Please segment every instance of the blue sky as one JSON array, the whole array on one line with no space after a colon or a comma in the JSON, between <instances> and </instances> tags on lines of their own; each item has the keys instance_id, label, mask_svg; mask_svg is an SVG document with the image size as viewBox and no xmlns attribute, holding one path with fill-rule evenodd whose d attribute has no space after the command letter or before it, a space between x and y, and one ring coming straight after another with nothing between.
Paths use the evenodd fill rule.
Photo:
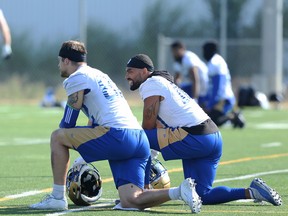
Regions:
<instances>
[{"instance_id":1,"label":"blue sky","mask_svg":"<svg viewBox=\"0 0 288 216\"><path fill-rule=\"evenodd\" d=\"M60 41L64 39L76 37L79 35L79 2L82 0L24 0L0 0L0 6L3 10L13 34L21 34L26 33L31 40L33 40L33 44L40 44L47 41ZM101 23L114 31L118 33L125 34L129 31L130 35L136 34L141 27L144 9L149 5L156 1L154 0L85 0L86 4L87 19L89 23ZM163 0L172 7L181 6L190 8L189 18L193 20L202 19L209 19L210 15L208 9L203 0ZM261 4L261 0L250 0L243 12L243 22L247 24L251 23L254 14Z\"/></svg>"}]
</instances>

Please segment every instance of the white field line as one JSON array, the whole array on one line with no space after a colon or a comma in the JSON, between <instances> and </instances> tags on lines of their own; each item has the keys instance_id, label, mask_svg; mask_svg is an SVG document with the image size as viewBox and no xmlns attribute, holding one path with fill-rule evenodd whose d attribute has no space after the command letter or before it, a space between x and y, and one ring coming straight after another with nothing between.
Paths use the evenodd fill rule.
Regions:
<instances>
[{"instance_id":1,"label":"white field line","mask_svg":"<svg viewBox=\"0 0 288 216\"><path fill-rule=\"evenodd\" d=\"M241 180L253 178L265 175L269 175L283 173L288 173L288 169L283 169L285 170L277 170L265 172L256 173L247 175L240 176L232 178L227 178L216 180L215 179L214 183L218 183L230 181Z\"/></svg>"},{"instance_id":2,"label":"white field line","mask_svg":"<svg viewBox=\"0 0 288 216\"><path fill-rule=\"evenodd\" d=\"M15 199L24 197L36 195L44 192L40 190L36 190L34 191L30 191L19 194L17 194L5 196L5 198L10 199Z\"/></svg>"},{"instance_id":3,"label":"white field line","mask_svg":"<svg viewBox=\"0 0 288 216\"><path fill-rule=\"evenodd\" d=\"M273 143L269 143L261 144L262 149L263 148L267 148L276 147L282 146L282 143L280 142L271 142Z\"/></svg>"},{"instance_id":4,"label":"white field line","mask_svg":"<svg viewBox=\"0 0 288 216\"><path fill-rule=\"evenodd\" d=\"M3 201L11 200L15 199L20 198L31 196L37 195L38 194L51 192L52 189L51 188L47 188L49 189L37 190L29 191L18 194L10 195L8 195L2 198L0 198L0 202Z\"/></svg>"},{"instance_id":5,"label":"white field line","mask_svg":"<svg viewBox=\"0 0 288 216\"><path fill-rule=\"evenodd\" d=\"M0 141L0 147L3 146L17 146L32 145L45 144L49 144L50 142L51 141L47 138L13 138L12 140L2 141Z\"/></svg>"},{"instance_id":6,"label":"white field line","mask_svg":"<svg viewBox=\"0 0 288 216\"><path fill-rule=\"evenodd\" d=\"M252 127L256 129L270 129L268 130L273 129L284 130L288 129L288 123L282 122L284 123L278 122L267 122L265 123L253 124Z\"/></svg>"}]
</instances>

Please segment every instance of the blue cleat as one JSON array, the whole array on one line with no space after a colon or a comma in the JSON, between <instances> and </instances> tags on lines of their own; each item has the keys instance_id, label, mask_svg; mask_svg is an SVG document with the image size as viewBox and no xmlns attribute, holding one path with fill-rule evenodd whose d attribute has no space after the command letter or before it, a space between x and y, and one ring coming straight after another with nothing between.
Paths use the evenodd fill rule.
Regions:
<instances>
[{"instance_id":1,"label":"blue cleat","mask_svg":"<svg viewBox=\"0 0 288 216\"><path fill-rule=\"evenodd\" d=\"M278 206L282 205L282 201L281 197L275 190L270 187L260 178L255 178L251 183L249 189L251 192L253 199L255 199L256 202L260 202L265 201L270 203L276 206Z\"/></svg>"}]
</instances>

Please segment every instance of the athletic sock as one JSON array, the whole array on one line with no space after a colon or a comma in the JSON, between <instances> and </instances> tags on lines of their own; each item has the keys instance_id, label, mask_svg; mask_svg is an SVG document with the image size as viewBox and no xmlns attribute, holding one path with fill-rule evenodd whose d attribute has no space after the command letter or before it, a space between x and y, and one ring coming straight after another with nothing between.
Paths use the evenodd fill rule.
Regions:
<instances>
[{"instance_id":1,"label":"athletic sock","mask_svg":"<svg viewBox=\"0 0 288 216\"><path fill-rule=\"evenodd\" d=\"M259 194L260 193L256 190L252 188L248 188L251 199L260 199Z\"/></svg>"},{"instance_id":2,"label":"athletic sock","mask_svg":"<svg viewBox=\"0 0 288 216\"><path fill-rule=\"evenodd\" d=\"M60 185L54 184L53 187L52 195L57 199L63 199L65 195L65 185Z\"/></svg>"},{"instance_id":3,"label":"athletic sock","mask_svg":"<svg viewBox=\"0 0 288 216\"><path fill-rule=\"evenodd\" d=\"M170 188L168 192L169 192L169 196L171 200L180 200L181 198L180 187L172 187L174 188Z\"/></svg>"}]
</instances>

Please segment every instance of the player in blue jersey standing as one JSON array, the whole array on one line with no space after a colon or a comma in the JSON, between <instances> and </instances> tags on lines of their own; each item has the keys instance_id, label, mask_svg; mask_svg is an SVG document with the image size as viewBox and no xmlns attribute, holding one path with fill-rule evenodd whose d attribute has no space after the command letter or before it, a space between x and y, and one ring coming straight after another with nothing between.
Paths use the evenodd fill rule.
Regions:
<instances>
[{"instance_id":1,"label":"player in blue jersey standing","mask_svg":"<svg viewBox=\"0 0 288 216\"><path fill-rule=\"evenodd\" d=\"M214 42L208 42L203 45L203 55L207 63L209 79L209 85L208 92L206 100L207 100L206 104L205 109L211 118L219 127L228 121L231 121L234 127L244 128L245 124L244 118L242 117L241 113L233 111L236 101L232 88L231 82L231 78L229 70L227 64L223 58L218 53L218 45Z\"/></svg>"},{"instance_id":2,"label":"player in blue jersey standing","mask_svg":"<svg viewBox=\"0 0 288 216\"><path fill-rule=\"evenodd\" d=\"M99 70L88 66L86 62L86 49L83 43L75 41L68 41L63 43L59 53L59 68L61 76L66 78L63 84L67 94L68 100L63 117L60 123L60 128L52 133L51 138L51 162L54 182L52 194L45 197L41 202L31 205L30 208L35 209L68 209L68 204L65 195L65 185L67 169L69 165L69 149L73 149L79 152L86 162L90 162L102 160L108 160L120 199L121 207L126 208L131 208L142 209L160 204L170 200L182 200L186 202L194 213L197 210L193 201L195 194L191 185L191 179L185 179L179 187L167 189L151 190L144 190L144 183L145 169L149 170L149 165L147 165L150 155L149 143L145 133L132 113L128 104L121 92L112 80L105 74ZM80 110L82 110L89 120L89 126L85 127L75 127Z\"/></svg>"},{"instance_id":3,"label":"player in blue jersey standing","mask_svg":"<svg viewBox=\"0 0 288 216\"><path fill-rule=\"evenodd\" d=\"M181 159L183 165L184 177L193 179L196 184L196 190L204 204L216 204L223 203L240 199L254 199L260 201L267 201L274 205L282 205L282 200L278 193L269 187L265 182L258 178L254 179L249 188L231 188L224 186L212 187L216 175L216 171L222 154L222 137L216 125L194 100L173 83L173 78L167 71L154 71L153 61L147 55L139 54L130 59L127 64L126 71L126 78L129 83L131 91L139 88L140 96L144 102L142 126L148 137L150 144L150 148L161 152L164 160L170 160Z\"/></svg>"}]
</instances>

